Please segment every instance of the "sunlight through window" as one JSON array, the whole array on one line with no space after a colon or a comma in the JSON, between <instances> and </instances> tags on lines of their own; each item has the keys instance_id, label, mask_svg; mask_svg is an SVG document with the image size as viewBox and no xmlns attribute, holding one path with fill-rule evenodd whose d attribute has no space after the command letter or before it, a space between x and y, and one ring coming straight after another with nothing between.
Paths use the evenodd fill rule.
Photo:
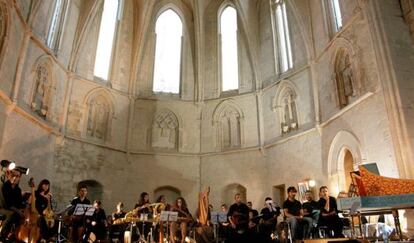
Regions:
<instances>
[{"instance_id":1,"label":"sunlight through window","mask_svg":"<svg viewBox=\"0 0 414 243\"><path fill-rule=\"evenodd\" d=\"M282 0L277 2L276 15L277 28L279 47L280 59L280 67L282 72L284 72L288 70L293 67L292 53L291 48L289 29L288 24L285 4Z\"/></svg>"},{"instance_id":2,"label":"sunlight through window","mask_svg":"<svg viewBox=\"0 0 414 243\"><path fill-rule=\"evenodd\" d=\"M112 51L117 19L119 0L105 0L101 23L99 33L98 43L96 55L94 71L94 75L105 80L108 80Z\"/></svg>"},{"instance_id":3,"label":"sunlight through window","mask_svg":"<svg viewBox=\"0 0 414 243\"><path fill-rule=\"evenodd\" d=\"M342 26L342 19L340 7L339 2L338 0L332 0L332 7L334 15L333 18L334 16L336 31L338 31Z\"/></svg>"},{"instance_id":4,"label":"sunlight through window","mask_svg":"<svg viewBox=\"0 0 414 243\"><path fill-rule=\"evenodd\" d=\"M173 10L169 9L159 16L156 23L156 47L155 58L154 73L153 92L179 93L180 87L180 77L181 55L182 22L179 16Z\"/></svg>"},{"instance_id":5,"label":"sunlight through window","mask_svg":"<svg viewBox=\"0 0 414 243\"><path fill-rule=\"evenodd\" d=\"M221 15L220 25L221 43L222 72L222 91L235 90L239 88L238 75L238 58L237 47L238 49L237 40L237 13L235 8L229 6L225 8Z\"/></svg>"},{"instance_id":6,"label":"sunlight through window","mask_svg":"<svg viewBox=\"0 0 414 243\"><path fill-rule=\"evenodd\" d=\"M52 19L49 30L47 41L47 46L52 49L55 49L59 30L59 26L63 18L63 11L64 7L63 4L63 0L56 0L55 3Z\"/></svg>"}]
</instances>

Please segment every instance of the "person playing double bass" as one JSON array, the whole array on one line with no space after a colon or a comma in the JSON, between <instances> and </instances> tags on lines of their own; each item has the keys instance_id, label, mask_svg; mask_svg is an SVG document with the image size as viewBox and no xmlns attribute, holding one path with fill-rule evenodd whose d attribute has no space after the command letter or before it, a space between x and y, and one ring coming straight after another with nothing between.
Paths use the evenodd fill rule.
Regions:
<instances>
[{"instance_id":1,"label":"person playing double bass","mask_svg":"<svg viewBox=\"0 0 414 243\"><path fill-rule=\"evenodd\" d=\"M35 193L36 200L35 203L37 211L40 216L39 221L41 239L47 240L52 237L54 233L53 228L54 230L54 222L53 213L51 205L52 194L50 192L50 181L44 178L39 184Z\"/></svg>"},{"instance_id":2,"label":"person playing double bass","mask_svg":"<svg viewBox=\"0 0 414 243\"><path fill-rule=\"evenodd\" d=\"M5 219L1 228L1 239L8 240L12 239L11 230L13 224L18 224L24 216L22 210L24 207L22 195L22 192L19 186L19 182L22 174L18 166L14 169L6 172L6 180L1 188L1 192L3 196L4 200L4 205L0 205L0 214L4 215Z\"/></svg>"}]
</instances>

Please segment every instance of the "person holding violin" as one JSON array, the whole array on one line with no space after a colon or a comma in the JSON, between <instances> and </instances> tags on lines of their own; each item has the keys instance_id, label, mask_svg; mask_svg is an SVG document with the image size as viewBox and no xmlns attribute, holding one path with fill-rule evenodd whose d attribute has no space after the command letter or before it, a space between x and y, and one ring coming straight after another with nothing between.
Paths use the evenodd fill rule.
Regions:
<instances>
[{"instance_id":1,"label":"person holding violin","mask_svg":"<svg viewBox=\"0 0 414 243\"><path fill-rule=\"evenodd\" d=\"M4 215L5 219L1 228L1 238L6 240L10 240L12 238L11 231L13 224L17 224L25 217L22 210L24 207L21 188L20 190L19 184L22 173L19 169L19 166L14 169L6 172L6 180L1 188L1 192L3 196L4 200L4 204L0 209L0 214Z\"/></svg>"},{"instance_id":2,"label":"person holding violin","mask_svg":"<svg viewBox=\"0 0 414 243\"><path fill-rule=\"evenodd\" d=\"M71 217L72 225L72 240L73 242L77 242L82 240L82 237L85 231L85 216L77 216L73 215L75 209L78 204L86 204L90 205L91 203L87 197L86 197L88 192L87 190L87 186L85 185L80 185L78 189L78 197L75 197L71 202L72 208L68 211L68 215L72 216Z\"/></svg>"},{"instance_id":3,"label":"person holding violin","mask_svg":"<svg viewBox=\"0 0 414 243\"><path fill-rule=\"evenodd\" d=\"M40 216L39 221L41 239L47 240L53 236L54 221L54 217L51 204L52 195L50 192L50 181L44 178L38 185L37 189L35 192L35 204L37 211Z\"/></svg>"},{"instance_id":4,"label":"person holding violin","mask_svg":"<svg viewBox=\"0 0 414 243\"><path fill-rule=\"evenodd\" d=\"M229 234L229 242L241 243L248 242L248 235L249 211L249 207L241 201L241 195L237 192L234 197L235 203L230 206L227 216L231 226Z\"/></svg>"},{"instance_id":5,"label":"person holding violin","mask_svg":"<svg viewBox=\"0 0 414 243\"><path fill-rule=\"evenodd\" d=\"M171 207L171 211L176 212L178 212L178 218L177 222L172 222L170 226L171 242L173 243L177 242L175 240L176 232L178 228L178 224L180 226L181 236L181 243L184 243L187 235L187 231L188 225L192 220L192 217L187 207L186 201L182 197L178 197L175 202Z\"/></svg>"}]
</instances>

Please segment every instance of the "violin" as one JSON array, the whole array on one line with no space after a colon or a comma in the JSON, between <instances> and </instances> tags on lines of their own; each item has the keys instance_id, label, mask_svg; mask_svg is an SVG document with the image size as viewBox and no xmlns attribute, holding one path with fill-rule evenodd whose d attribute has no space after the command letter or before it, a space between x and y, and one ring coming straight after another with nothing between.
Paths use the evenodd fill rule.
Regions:
<instances>
[{"instance_id":1,"label":"violin","mask_svg":"<svg viewBox=\"0 0 414 243\"><path fill-rule=\"evenodd\" d=\"M40 229L38 225L39 214L38 213L35 206L35 188L34 179L32 178L31 177L28 183L31 188L31 195L29 199L29 205L30 206L25 209L24 216L23 220L18 227L17 232L16 230L17 235L17 239L22 242L31 243L36 243L40 238Z\"/></svg>"}]
</instances>

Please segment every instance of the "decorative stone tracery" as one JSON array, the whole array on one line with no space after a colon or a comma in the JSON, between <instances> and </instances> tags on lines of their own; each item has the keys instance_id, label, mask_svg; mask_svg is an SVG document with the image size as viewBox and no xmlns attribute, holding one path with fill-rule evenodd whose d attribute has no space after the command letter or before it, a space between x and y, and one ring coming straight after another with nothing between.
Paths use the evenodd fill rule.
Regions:
<instances>
[{"instance_id":1,"label":"decorative stone tracery","mask_svg":"<svg viewBox=\"0 0 414 243\"><path fill-rule=\"evenodd\" d=\"M172 111L166 110L159 113L154 117L152 129L152 148L171 149L175 150L178 149L179 127L179 123L176 115Z\"/></svg>"},{"instance_id":2,"label":"decorative stone tracery","mask_svg":"<svg viewBox=\"0 0 414 243\"><path fill-rule=\"evenodd\" d=\"M87 105L85 118L86 124L85 133L86 137L104 141L108 139L111 126L111 121L113 114L112 102L106 93L102 91L95 91L88 97L86 105Z\"/></svg>"},{"instance_id":3,"label":"decorative stone tracery","mask_svg":"<svg viewBox=\"0 0 414 243\"><path fill-rule=\"evenodd\" d=\"M213 122L216 129L216 135L217 139L216 146L216 150L226 150L231 149L238 148L242 147L243 143L243 121L244 117L242 111L237 105L230 101L227 100L218 105L213 115Z\"/></svg>"},{"instance_id":4,"label":"decorative stone tracery","mask_svg":"<svg viewBox=\"0 0 414 243\"><path fill-rule=\"evenodd\" d=\"M279 121L282 135L298 129L299 125L298 113L297 100L297 96L294 85L290 81L284 80L280 83L278 91L274 99L273 104L273 110L278 113Z\"/></svg>"},{"instance_id":5,"label":"decorative stone tracery","mask_svg":"<svg viewBox=\"0 0 414 243\"><path fill-rule=\"evenodd\" d=\"M52 92L54 88L52 79L53 75L52 63L48 57L43 57L38 60L35 70L34 77L34 87L30 104L33 111L42 118L45 119L47 118L51 105L52 98L53 92Z\"/></svg>"}]
</instances>

